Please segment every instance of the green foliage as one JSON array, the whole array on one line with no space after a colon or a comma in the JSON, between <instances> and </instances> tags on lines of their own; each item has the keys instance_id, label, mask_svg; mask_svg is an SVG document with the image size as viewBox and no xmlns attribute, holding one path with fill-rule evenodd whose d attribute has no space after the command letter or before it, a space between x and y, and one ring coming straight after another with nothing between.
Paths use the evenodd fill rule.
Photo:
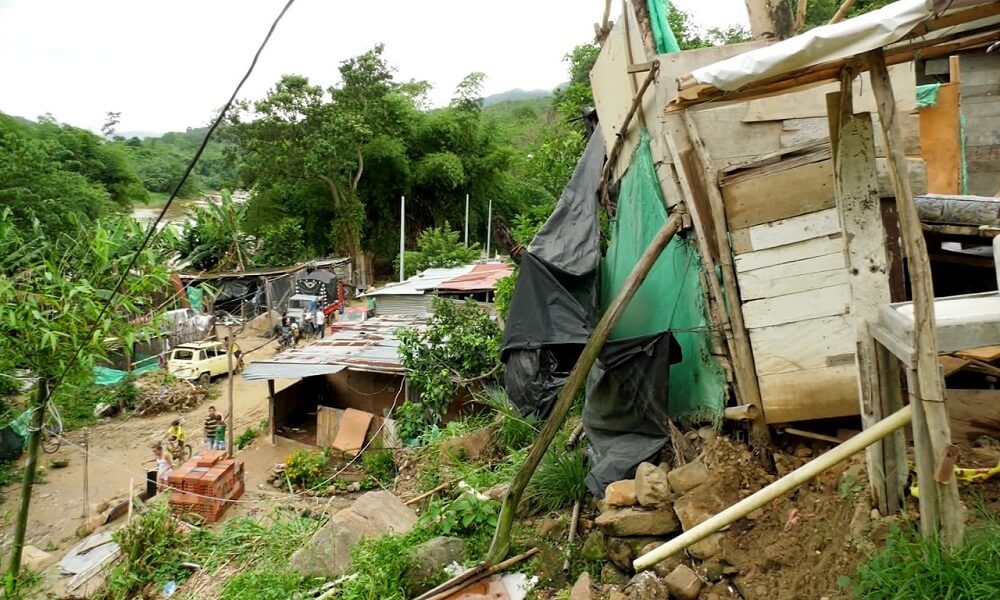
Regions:
<instances>
[{"instance_id":1,"label":"green foliage","mask_svg":"<svg viewBox=\"0 0 1000 600\"><path fill-rule=\"evenodd\" d=\"M192 268L206 271L227 269L246 266L252 253L252 243L242 226L247 210L247 204L234 202L230 193L223 190L220 203L211 203L204 207L196 207L189 211L190 221L174 244L176 250L185 261L189 262Z\"/></svg>"},{"instance_id":2,"label":"green foliage","mask_svg":"<svg viewBox=\"0 0 1000 600\"><path fill-rule=\"evenodd\" d=\"M520 450L532 444L540 432L542 421L532 414L527 417L520 416L515 408L510 402L504 388L497 386L488 386L480 400L496 413L499 423L494 439L498 446L507 452Z\"/></svg>"},{"instance_id":3,"label":"green foliage","mask_svg":"<svg viewBox=\"0 0 1000 600\"><path fill-rule=\"evenodd\" d=\"M172 519L166 506L161 504L148 510L128 525L115 532L112 537L121 546L122 560L110 570L105 590L97 596L103 600L127 600L140 594L146 584L152 582L158 587L171 580L182 579L185 570L179 564L183 559L183 533L179 525Z\"/></svg>"},{"instance_id":4,"label":"green foliage","mask_svg":"<svg viewBox=\"0 0 1000 600\"><path fill-rule=\"evenodd\" d=\"M425 230L419 235L417 243L418 251L407 251L405 255L405 276L409 277L428 268L445 268L461 266L471 263L480 258L480 250L477 243L466 247L460 237L459 232L450 229L448 222L442 227L436 227ZM399 257L397 256L394 266L395 272L399 271Z\"/></svg>"},{"instance_id":5,"label":"green foliage","mask_svg":"<svg viewBox=\"0 0 1000 600\"><path fill-rule=\"evenodd\" d=\"M424 525L434 527L438 535L466 537L483 527L495 528L497 521L500 503L493 500L480 500L471 495L467 494L449 502L434 501L430 504L422 516L421 521Z\"/></svg>"},{"instance_id":6,"label":"green foliage","mask_svg":"<svg viewBox=\"0 0 1000 600\"><path fill-rule=\"evenodd\" d=\"M22 476L22 472L16 460L12 460L8 461L0 461L0 488L5 487L21 480Z\"/></svg>"},{"instance_id":7,"label":"green foliage","mask_svg":"<svg viewBox=\"0 0 1000 600\"><path fill-rule=\"evenodd\" d=\"M292 483L308 488L313 488L325 482L326 478L326 472L329 466L329 457L324 451L318 451L299 450L285 457L285 474Z\"/></svg>"},{"instance_id":8,"label":"green foliage","mask_svg":"<svg viewBox=\"0 0 1000 600\"><path fill-rule=\"evenodd\" d=\"M218 600L286 600L295 596L297 592L301 593L315 587L317 579L304 576L289 570L257 570L253 571L241 571L227 581Z\"/></svg>"},{"instance_id":9,"label":"green foliage","mask_svg":"<svg viewBox=\"0 0 1000 600\"><path fill-rule=\"evenodd\" d=\"M495 319L471 300L461 303L434 297L432 315L424 330L406 329L397 333L400 340L399 355L412 385L419 391L419 401L406 402L396 410L398 433L405 439L413 439L428 427L438 423L458 387L458 380L476 378L490 373L498 364L501 332Z\"/></svg>"},{"instance_id":10,"label":"green foliage","mask_svg":"<svg viewBox=\"0 0 1000 600\"><path fill-rule=\"evenodd\" d=\"M61 386L52 397L52 401L59 409L65 429L74 429L95 423L94 409L100 402L115 406L124 411L133 408L139 396L139 391L133 378L127 377L118 383L110 386L102 386L92 382L89 378L79 382L71 381Z\"/></svg>"},{"instance_id":11,"label":"green foliage","mask_svg":"<svg viewBox=\"0 0 1000 600\"><path fill-rule=\"evenodd\" d=\"M856 575L853 597L862 600L881 600L911 598L948 598L956 600L968 600L996 597L1000 586L1000 562L996 561L1000 553L1000 523L991 515L982 515L986 520L981 526L967 529L964 543L958 548L948 549L939 540L924 538L912 529L896 529L891 532L884 547L859 569Z\"/></svg>"},{"instance_id":12,"label":"green foliage","mask_svg":"<svg viewBox=\"0 0 1000 600\"><path fill-rule=\"evenodd\" d=\"M585 109L593 107L594 101L589 78L589 74L595 64L601 48L595 43L587 43L575 47L564 59L570 66L569 72L570 80L567 85L554 93L554 108L564 120L580 120ZM581 125L578 130L583 130Z\"/></svg>"},{"instance_id":13,"label":"green foliage","mask_svg":"<svg viewBox=\"0 0 1000 600\"><path fill-rule=\"evenodd\" d=\"M842 4L842 0L807 0L807 9L805 25L801 31L806 31L818 26L827 24ZM851 18L890 4L894 0L857 0L848 11L846 18ZM793 14L795 13L799 0L791 0L790 3Z\"/></svg>"},{"instance_id":14,"label":"green foliage","mask_svg":"<svg viewBox=\"0 0 1000 600\"><path fill-rule=\"evenodd\" d=\"M397 471L392 452L390 449L382 448L370 449L362 453L362 466L365 472L384 486L390 486L395 478Z\"/></svg>"},{"instance_id":15,"label":"green foliage","mask_svg":"<svg viewBox=\"0 0 1000 600\"><path fill-rule=\"evenodd\" d=\"M404 600L410 597L407 591L406 573L414 565L415 561L412 551L413 547L431 536L415 527L410 533L404 536L384 536L372 539L365 538L351 549L353 577L344 584L342 590L336 597L342 600Z\"/></svg>"},{"instance_id":16,"label":"green foliage","mask_svg":"<svg viewBox=\"0 0 1000 600\"><path fill-rule=\"evenodd\" d=\"M126 150L128 160L149 192L164 194L171 194L207 131L207 127L199 128L190 128L183 132L171 132L161 136L143 139L135 138L128 139L116 138L116 144ZM208 190L219 190L231 186L235 181L235 172L224 156L226 144L216 139L211 139L192 174L178 193L179 198L193 198Z\"/></svg>"},{"instance_id":17,"label":"green foliage","mask_svg":"<svg viewBox=\"0 0 1000 600\"><path fill-rule=\"evenodd\" d=\"M260 430L252 426L245 430L235 439L234 443L238 451L250 445L256 437L260 434Z\"/></svg>"},{"instance_id":18,"label":"green foliage","mask_svg":"<svg viewBox=\"0 0 1000 600\"><path fill-rule=\"evenodd\" d=\"M280 220L276 225L263 227L261 232L259 248L254 257L254 263L261 266L284 266L294 264L307 258L308 252L304 240L304 234L301 219L287 217Z\"/></svg>"},{"instance_id":19,"label":"green foliage","mask_svg":"<svg viewBox=\"0 0 1000 600\"><path fill-rule=\"evenodd\" d=\"M587 471L584 452L579 449L563 449L561 445L554 444L544 456L527 489L522 500L522 507L531 513L543 511L552 511L564 508L583 498L586 491L585 480Z\"/></svg>"},{"instance_id":20,"label":"green foliage","mask_svg":"<svg viewBox=\"0 0 1000 600\"><path fill-rule=\"evenodd\" d=\"M519 269L515 268L512 273L498 280L495 287L494 296L494 305L497 312L500 317L505 319L509 313L510 305L519 273Z\"/></svg>"},{"instance_id":21,"label":"green foliage","mask_svg":"<svg viewBox=\"0 0 1000 600\"><path fill-rule=\"evenodd\" d=\"M677 40L681 50L686 50L745 42L751 40L750 32L744 27L736 24L725 28L714 28L703 29L697 26L692 20L690 14L677 8L671 3L667 17L668 22Z\"/></svg>"}]
</instances>

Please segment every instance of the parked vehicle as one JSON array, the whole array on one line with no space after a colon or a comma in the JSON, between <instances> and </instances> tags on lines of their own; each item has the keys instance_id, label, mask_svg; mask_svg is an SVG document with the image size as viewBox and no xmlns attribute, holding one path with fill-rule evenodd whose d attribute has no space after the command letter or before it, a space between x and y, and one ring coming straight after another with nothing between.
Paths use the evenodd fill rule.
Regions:
<instances>
[{"instance_id":1,"label":"parked vehicle","mask_svg":"<svg viewBox=\"0 0 1000 600\"><path fill-rule=\"evenodd\" d=\"M366 321L374 316L375 311L363 306L346 309L344 313L338 316L337 320L330 325L331 332L343 329L348 329L356 327L362 324Z\"/></svg>"},{"instance_id":2,"label":"parked vehicle","mask_svg":"<svg viewBox=\"0 0 1000 600\"><path fill-rule=\"evenodd\" d=\"M168 372L178 378L188 380L195 380L202 385L208 385L212 377L228 373L228 365L227 352L224 344L216 341L202 341L183 344L174 348L168 361Z\"/></svg>"}]
</instances>

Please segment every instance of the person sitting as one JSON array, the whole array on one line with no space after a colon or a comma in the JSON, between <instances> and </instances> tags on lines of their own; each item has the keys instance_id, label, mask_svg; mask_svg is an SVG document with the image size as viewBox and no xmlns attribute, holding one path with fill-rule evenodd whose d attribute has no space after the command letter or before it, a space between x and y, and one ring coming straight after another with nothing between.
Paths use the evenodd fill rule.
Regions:
<instances>
[{"instance_id":1,"label":"person sitting","mask_svg":"<svg viewBox=\"0 0 1000 600\"><path fill-rule=\"evenodd\" d=\"M184 430L181 426L181 422L178 418L171 422L171 425L167 432L168 438L172 436L176 438L181 446L186 442L186 435Z\"/></svg>"},{"instance_id":2,"label":"person sitting","mask_svg":"<svg viewBox=\"0 0 1000 600\"><path fill-rule=\"evenodd\" d=\"M166 448L175 463L183 462L185 458L184 451L184 445L175 435L171 435L167 440Z\"/></svg>"}]
</instances>

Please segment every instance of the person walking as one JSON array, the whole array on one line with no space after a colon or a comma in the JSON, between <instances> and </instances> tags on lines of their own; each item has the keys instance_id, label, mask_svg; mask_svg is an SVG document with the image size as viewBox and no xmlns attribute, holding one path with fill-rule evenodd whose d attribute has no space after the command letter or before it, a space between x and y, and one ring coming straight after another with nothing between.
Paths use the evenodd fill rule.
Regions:
<instances>
[{"instance_id":1,"label":"person walking","mask_svg":"<svg viewBox=\"0 0 1000 600\"><path fill-rule=\"evenodd\" d=\"M317 309L315 315L314 320L317 330L318 335L321 339L325 337L325 312L321 309Z\"/></svg>"},{"instance_id":2,"label":"person walking","mask_svg":"<svg viewBox=\"0 0 1000 600\"><path fill-rule=\"evenodd\" d=\"M205 440L204 444L205 448L209 450L216 449L216 432L220 424L222 424L222 417L216 411L214 406L208 407L208 415L204 422L204 434Z\"/></svg>"}]
</instances>

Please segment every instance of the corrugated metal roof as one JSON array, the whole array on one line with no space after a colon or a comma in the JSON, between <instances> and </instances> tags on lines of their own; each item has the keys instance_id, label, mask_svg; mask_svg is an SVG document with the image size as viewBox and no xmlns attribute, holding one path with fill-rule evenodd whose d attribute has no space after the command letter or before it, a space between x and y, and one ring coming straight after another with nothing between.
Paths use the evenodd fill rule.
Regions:
<instances>
[{"instance_id":1,"label":"corrugated metal roof","mask_svg":"<svg viewBox=\"0 0 1000 600\"><path fill-rule=\"evenodd\" d=\"M446 292L482 291L495 289L497 281L512 273L513 267L506 263L489 263L477 265L470 272L451 279L440 284L436 289Z\"/></svg>"},{"instance_id":2,"label":"corrugated metal roof","mask_svg":"<svg viewBox=\"0 0 1000 600\"><path fill-rule=\"evenodd\" d=\"M400 283L389 284L382 288L368 292L365 296L396 295L422 295L427 292L435 289L444 282L473 271L474 265L467 265L462 267L446 268L434 268L428 269Z\"/></svg>"},{"instance_id":3,"label":"corrugated metal roof","mask_svg":"<svg viewBox=\"0 0 1000 600\"><path fill-rule=\"evenodd\" d=\"M322 364L314 365L267 362L258 361L250 364L243 373L244 380L253 380L296 379L312 376L334 374L345 369L343 365L330 365Z\"/></svg>"},{"instance_id":4,"label":"corrugated metal roof","mask_svg":"<svg viewBox=\"0 0 1000 600\"><path fill-rule=\"evenodd\" d=\"M304 346L283 351L268 360L256 361L249 365L244 373L246 379L268 379L272 377L258 376L259 373L281 373L282 378L303 377L337 371L322 371L323 368L340 367L357 371L403 374L405 370L400 363L398 355L399 341L395 332L402 328L422 328L426 322L424 318L417 316L386 315L366 320L355 327L336 331L324 339L313 341Z\"/></svg>"}]
</instances>

